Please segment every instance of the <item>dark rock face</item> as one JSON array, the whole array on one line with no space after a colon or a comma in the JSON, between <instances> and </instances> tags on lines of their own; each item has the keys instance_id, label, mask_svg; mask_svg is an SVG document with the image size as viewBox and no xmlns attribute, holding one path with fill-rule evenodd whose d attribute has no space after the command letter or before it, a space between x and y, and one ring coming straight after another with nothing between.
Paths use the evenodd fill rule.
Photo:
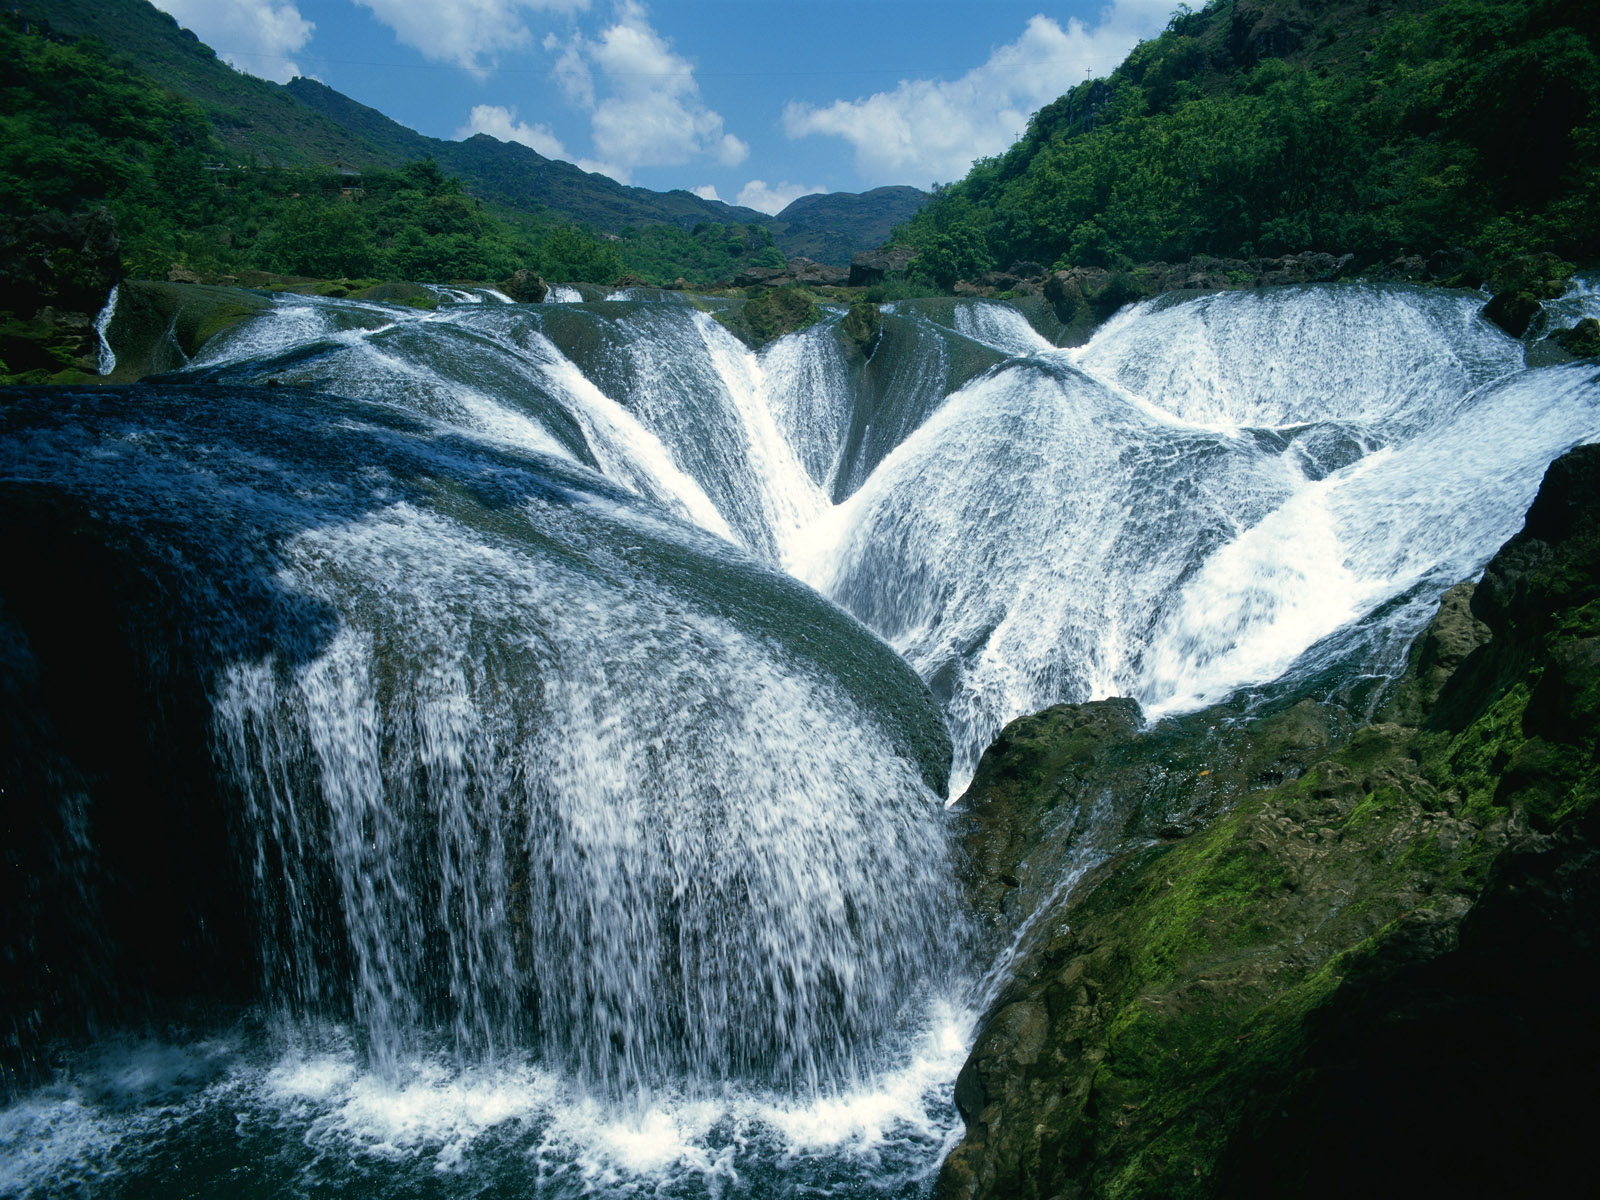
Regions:
<instances>
[{"instance_id":1,"label":"dark rock face","mask_svg":"<svg viewBox=\"0 0 1600 1200\"><path fill-rule=\"evenodd\" d=\"M99 348L93 322L122 273L116 225L108 210L101 208L71 215L55 211L25 216L0 216L0 376L22 377L36 382L95 373Z\"/></svg>"},{"instance_id":2,"label":"dark rock face","mask_svg":"<svg viewBox=\"0 0 1600 1200\"><path fill-rule=\"evenodd\" d=\"M870 286L882 282L887 275L905 271L918 252L914 246L894 245L857 253L852 258L848 281L850 287Z\"/></svg>"},{"instance_id":3,"label":"dark rock face","mask_svg":"<svg viewBox=\"0 0 1600 1200\"><path fill-rule=\"evenodd\" d=\"M1600 320L1589 316L1570 329L1559 330L1549 336L1563 349L1568 353L1579 358L1600 356Z\"/></svg>"},{"instance_id":4,"label":"dark rock face","mask_svg":"<svg viewBox=\"0 0 1600 1200\"><path fill-rule=\"evenodd\" d=\"M1600 1016L1586 998L1600 969L1600 641L1600 447L1579 447L1552 466L1522 532L1497 554L1479 585L1450 592L1380 720L1347 736L1316 722L1280 738L1260 728L1297 711L1231 727L1212 709L1211 743L1139 728L1127 701L1060 708L1014 723L985 758L963 803L973 898L1001 936L1031 916L1013 978L993 1003L955 1092L969 1130L939 1178L941 1197L1577 1194L1589 1170L1584 1148L1598 1112L1591 1080L1600 1061ZM1127 802L1120 851L1061 897L1050 889L1073 853L1072 816L1095 793ZM1177 820L1174 829L1149 831L1158 814ZM1215 794L1193 797L1203 777Z\"/></svg>"},{"instance_id":5,"label":"dark rock face","mask_svg":"<svg viewBox=\"0 0 1600 1200\"><path fill-rule=\"evenodd\" d=\"M0 309L29 317L48 306L60 311L97 314L122 273L119 242L113 218L105 208L70 215L53 211L25 217L0 217Z\"/></svg>"},{"instance_id":6,"label":"dark rock face","mask_svg":"<svg viewBox=\"0 0 1600 1200\"><path fill-rule=\"evenodd\" d=\"M516 270L511 277L503 283L500 289L514 301L521 303L542 303L549 291L547 283L533 271L524 268Z\"/></svg>"}]
</instances>

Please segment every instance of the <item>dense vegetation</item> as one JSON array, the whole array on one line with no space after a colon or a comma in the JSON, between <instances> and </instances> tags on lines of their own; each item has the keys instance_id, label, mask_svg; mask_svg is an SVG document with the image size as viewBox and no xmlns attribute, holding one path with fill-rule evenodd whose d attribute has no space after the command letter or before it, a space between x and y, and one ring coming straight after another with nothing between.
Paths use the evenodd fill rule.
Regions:
<instances>
[{"instance_id":1,"label":"dense vegetation","mask_svg":"<svg viewBox=\"0 0 1600 1200\"><path fill-rule=\"evenodd\" d=\"M501 279L522 266L562 280L610 281L624 269L621 256L591 232L562 223L513 222L465 194L460 183L426 159L393 169L369 169L356 176L325 168L279 168L227 162L204 113L194 104L161 88L93 39L61 40L13 17L0 22L0 183L14 216L106 205L116 217L125 266L131 275L162 278L173 263L210 274L255 270L328 278L386 276L428 281Z\"/></svg>"},{"instance_id":2,"label":"dense vegetation","mask_svg":"<svg viewBox=\"0 0 1600 1200\"><path fill-rule=\"evenodd\" d=\"M1600 53L1600 6L1585 0L1215 0L1201 12L1179 8L1162 36L1140 45L1107 80L1086 82L1036 113L1023 137L1005 154L978 162L966 178L947 187L896 236L921 248L920 270L943 286L1023 258L1062 266L1184 260L1197 255L1249 256L1312 250L1355 253L1367 261L1460 246L1483 275L1518 254L1541 249L1581 263L1600 256Z\"/></svg>"},{"instance_id":3,"label":"dense vegetation","mask_svg":"<svg viewBox=\"0 0 1600 1200\"><path fill-rule=\"evenodd\" d=\"M458 141L427 137L313 79L298 78L283 86L234 71L187 30L143 0L21 0L19 11L74 37L93 37L127 55L129 64L199 107L211 124L224 157L235 161L298 167L337 165L367 171L430 158L463 182L464 189L513 221L542 227L579 223L624 236L629 228L756 225L771 231L780 250L843 266L856 250L881 244L894 224L908 217L925 197L914 188L881 188L858 196L846 193L805 198L776 218L679 190L660 192L625 185L567 163L545 158L525 146L480 135ZM651 271L647 257L627 269L668 282L680 275L693 280L701 246L684 258Z\"/></svg>"}]
</instances>

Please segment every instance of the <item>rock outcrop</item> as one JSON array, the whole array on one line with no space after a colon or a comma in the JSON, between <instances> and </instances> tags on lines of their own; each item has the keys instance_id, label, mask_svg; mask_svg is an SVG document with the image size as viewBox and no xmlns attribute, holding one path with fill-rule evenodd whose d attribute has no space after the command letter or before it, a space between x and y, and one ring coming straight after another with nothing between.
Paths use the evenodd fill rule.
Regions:
<instances>
[{"instance_id":1,"label":"rock outcrop","mask_svg":"<svg viewBox=\"0 0 1600 1200\"><path fill-rule=\"evenodd\" d=\"M918 253L915 247L904 245L893 245L856 253L852 258L848 279L849 286L856 287L870 286L883 282L887 275L905 272Z\"/></svg>"},{"instance_id":2,"label":"rock outcrop","mask_svg":"<svg viewBox=\"0 0 1600 1200\"><path fill-rule=\"evenodd\" d=\"M511 277L501 283L500 290L514 301L520 303L542 303L549 291L549 286L542 277L532 270L522 268L515 271Z\"/></svg>"},{"instance_id":3,"label":"rock outcrop","mask_svg":"<svg viewBox=\"0 0 1600 1200\"><path fill-rule=\"evenodd\" d=\"M54 211L24 216L0 216L0 376L30 382L82 380L96 373L99 345L93 322L122 273L119 242L114 221L108 210L100 208L71 215Z\"/></svg>"},{"instance_id":4,"label":"rock outcrop","mask_svg":"<svg viewBox=\"0 0 1600 1200\"><path fill-rule=\"evenodd\" d=\"M1000 936L1024 927L1024 953L989 1012L955 1090L968 1134L942 1168L940 1197L1242 1197L1521 1193L1574 1195L1586 1186L1600 1020L1587 998L1600 965L1600 533L1600 447L1581 447L1554 463L1520 533L1497 554L1477 586L1454 590L1413 652L1406 677L1376 721L1346 736L1326 710L1288 709L1264 722L1229 722L1227 713L1195 714L1186 737L1166 723L1142 733L1129 701L1063 707L1011 724L988 754L958 811L968 823L972 897ZM1103 796L1127 797L1112 855L1067 892L1080 812Z\"/></svg>"},{"instance_id":5,"label":"rock outcrop","mask_svg":"<svg viewBox=\"0 0 1600 1200\"><path fill-rule=\"evenodd\" d=\"M805 257L796 257L788 260L784 268L752 267L738 273L731 282L737 287L783 286L795 283L818 286L844 286L849 280L849 273L840 268L817 262Z\"/></svg>"}]
</instances>

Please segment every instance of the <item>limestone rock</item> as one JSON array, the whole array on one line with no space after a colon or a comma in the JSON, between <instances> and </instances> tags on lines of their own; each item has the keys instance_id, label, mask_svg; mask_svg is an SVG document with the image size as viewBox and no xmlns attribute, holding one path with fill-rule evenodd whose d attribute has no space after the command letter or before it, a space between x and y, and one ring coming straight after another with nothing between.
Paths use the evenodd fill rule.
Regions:
<instances>
[{"instance_id":1,"label":"limestone rock","mask_svg":"<svg viewBox=\"0 0 1600 1200\"><path fill-rule=\"evenodd\" d=\"M500 289L514 301L520 303L542 303L548 293L550 287L537 273L525 268L518 268L509 279L502 282Z\"/></svg>"},{"instance_id":2,"label":"limestone rock","mask_svg":"<svg viewBox=\"0 0 1600 1200\"><path fill-rule=\"evenodd\" d=\"M1008 725L958 806L975 900L1027 892L1036 909L1002 898L999 937L1031 915L1020 956L985 1019L955 1092L968 1132L941 1170L939 1197L1227 1197L1476 1194L1489 1186L1546 1195L1577 1194L1587 1186L1591 1101L1592 1064L1600 1060L1600 1021L1591 1005L1571 1003L1600 969L1600 446L1579 447L1552 465L1522 531L1497 554L1475 590L1453 590L1411 660L1401 698L1378 722L1324 744L1288 710L1272 747L1250 745L1261 723L1212 711L1184 738L1139 725L1127 701L1063 707ZM1070 882L1076 814L1091 792L1128 806L1109 859L1063 894L1045 893L1046 881ZM1148 824L1161 809L1193 812L1165 838ZM1213 800L1185 799L1221 774ZM1303 773L1272 777L1293 760L1310 763Z\"/></svg>"},{"instance_id":3,"label":"limestone rock","mask_svg":"<svg viewBox=\"0 0 1600 1200\"><path fill-rule=\"evenodd\" d=\"M919 253L915 247L902 245L893 245L856 253L852 258L848 281L850 287L870 286L882 282L887 275L904 272Z\"/></svg>"}]
</instances>

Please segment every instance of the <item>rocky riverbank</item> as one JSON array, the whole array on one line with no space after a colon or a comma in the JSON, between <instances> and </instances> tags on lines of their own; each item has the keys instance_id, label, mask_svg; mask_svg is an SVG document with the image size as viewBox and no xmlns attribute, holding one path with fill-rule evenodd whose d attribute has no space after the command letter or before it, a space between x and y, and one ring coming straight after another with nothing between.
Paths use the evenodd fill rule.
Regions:
<instances>
[{"instance_id":1,"label":"rocky riverbank","mask_svg":"<svg viewBox=\"0 0 1600 1200\"><path fill-rule=\"evenodd\" d=\"M1522 531L1495 556L1480 582L1450 592L1378 720L1346 733L1344 715L1303 704L1254 721L1219 708L1144 730L1130 701L1064 706L1012 723L987 754L958 810L966 824L970 892L999 944L1020 930L1022 946L956 1086L968 1132L939 1177L940 1198L1577 1194L1586 1177L1600 1030L1589 992L1600 971L1600 765L1600 447L1580 447L1553 464ZM1120 803L1120 845L1063 896L1051 889L1094 858L1071 837L1084 805Z\"/></svg>"}]
</instances>

